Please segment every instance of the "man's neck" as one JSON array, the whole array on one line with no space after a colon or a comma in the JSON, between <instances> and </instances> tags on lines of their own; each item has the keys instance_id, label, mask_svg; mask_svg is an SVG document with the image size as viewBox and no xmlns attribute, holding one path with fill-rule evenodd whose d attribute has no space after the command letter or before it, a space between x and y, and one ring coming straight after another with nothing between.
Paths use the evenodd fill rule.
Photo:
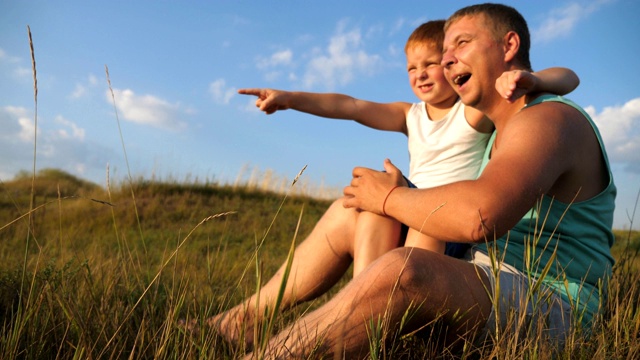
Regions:
<instances>
[{"instance_id":1,"label":"man's neck","mask_svg":"<svg viewBox=\"0 0 640 360\"><path fill-rule=\"evenodd\" d=\"M523 108L531 99L525 96L518 99L514 102L510 103L505 100L500 98L496 98L496 99L490 108L486 109L484 112L489 119L493 122L495 126L498 131L507 124L509 120L512 116Z\"/></svg>"}]
</instances>

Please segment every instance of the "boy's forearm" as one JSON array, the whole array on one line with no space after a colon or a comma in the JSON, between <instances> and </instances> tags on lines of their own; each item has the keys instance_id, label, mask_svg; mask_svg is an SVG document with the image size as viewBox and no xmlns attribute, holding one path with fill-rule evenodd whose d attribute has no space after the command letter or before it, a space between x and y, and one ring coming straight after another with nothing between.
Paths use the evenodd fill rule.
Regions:
<instances>
[{"instance_id":1,"label":"boy's forearm","mask_svg":"<svg viewBox=\"0 0 640 360\"><path fill-rule=\"evenodd\" d=\"M355 99L347 95L330 93L290 92L289 107L295 110L327 118L356 120Z\"/></svg>"},{"instance_id":2,"label":"boy's forearm","mask_svg":"<svg viewBox=\"0 0 640 360\"><path fill-rule=\"evenodd\" d=\"M319 93L293 92L289 94L289 108L315 115L327 118L352 120L368 127L380 130L401 132L406 134L406 113L411 105L406 103L378 103L357 99L348 95L333 93Z\"/></svg>"},{"instance_id":3,"label":"boy's forearm","mask_svg":"<svg viewBox=\"0 0 640 360\"><path fill-rule=\"evenodd\" d=\"M538 92L548 92L563 95L570 93L578 86L580 81L578 76L571 69L559 67L554 67L535 72L533 73L538 79L535 91Z\"/></svg>"}]
</instances>

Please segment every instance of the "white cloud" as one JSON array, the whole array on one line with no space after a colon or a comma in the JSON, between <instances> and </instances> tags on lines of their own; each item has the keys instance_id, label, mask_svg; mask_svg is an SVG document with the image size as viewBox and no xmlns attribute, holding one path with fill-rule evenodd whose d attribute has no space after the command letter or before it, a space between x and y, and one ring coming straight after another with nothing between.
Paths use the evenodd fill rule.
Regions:
<instances>
[{"instance_id":1,"label":"white cloud","mask_svg":"<svg viewBox=\"0 0 640 360\"><path fill-rule=\"evenodd\" d=\"M391 34L395 34L403 30L404 27L407 22L408 21L404 18L399 18L391 28Z\"/></svg>"},{"instance_id":2,"label":"white cloud","mask_svg":"<svg viewBox=\"0 0 640 360\"><path fill-rule=\"evenodd\" d=\"M9 64L9 70L14 77L22 79L25 79L32 76L32 70L30 66L26 66L22 65L22 59L18 57L8 54L4 49L0 48L0 63L4 63Z\"/></svg>"},{"instance_id":3,"label":"white cloud","mask_svg":"<svg viewBox=\"0 0 640 360\"><path fill-rule=\"evenodd\" d=\"M73 99L77 99L82 97L86 94L87 90L85 86L79 83L77 83L73 91L70 96Z\"/></svg>"},{"instance_id":4,"label":"white cloud","mask_svg":"<svg viewBox=\"0 0 640 360\"><path fill-rule=\"evenodd\" d=\"M13 74L18 78L27 78L31 76L32 76L32 69L30 68L19 66L13 70Z\"/></svg>"},{"instance_id":5,"label":"white cloud","mask_svg":"<svg viewBox=\"0 0 640 360\"><path fill-rule=\"evenodd\" d=\"M345 23L341 22L338 26L337 33L330 39L329 44L325 50L316 49L313 57L308 63L305 73L302 78L303 84L306 88L312 88L316 86L321 86L329 90L334 88L338 85L345 85L352 81L356 73L360 73L369 74L380 62L380 56L368 54L363 48L363 43L361 34L359 29L355 29L345 32Z\"/></svg>"},{"instance_id":6,"label":"white cloud","mask_svg":"<svg viewBox=\"0 0 640 360\"><path fill-rule=\"evenodd\" d=\"M269 82L273 82L282 77L282 72L280 71L271 71L264 74L264 79Z\"/></svg>"},{"instance_id":7,"label":"white cloud","mask_svg":"<svg viewBox=\"0 0 640 360\"><path fill-rule=\"evenodd\" d=\"M631 171L640 173L640 98L635 98L621 106L613 107L606 107L599 114L593 106L586 107L585 109L594 120L598 126L606 146L610 161L623 164Z\"/></svg>"},{"instance_id":8,"label":"white cloud","mask_svg":"<svg viewBox=\"0 0 640 360\"><path fill-rule=\"evenodd\" d=\"M226 85L226 81L223 79L218 79L214 81L209 85L209 91L212 95L213 99L216 103L225 105L229 103L231 99L236 93L237 89L232 87L227 89Z\"/></svg>"},{"instance_id":9,"label":"white cloud","mask_svg":"<svg viewBox=\"0 0 640 360\"><path fill-rule=\"evenodd\" d=\"M17 63L21 60L18 57L12 56L7 53L4 49L0 48L0 60L4 62L13 63Z\"/></svg>"},{"instance_id":10,"label":"white cloud","mask_svg":"<svg viewBox=\"0 0 640 360\"><path fill-rule=\"evenodd\" d=\"M567 5L565 7L552 9L548 14L546 20L537 29L533 29L531 33L533 43L543 43L551 41L560 37L567 36L572 33L573 30L579 22L587 18L592 13L598 10L602 6L612 1L610 0L597 0L587 4L574 2Z\"/></svg>"},{"instance_id":11,"label":"white cloud","mask_svg":"<svg viewBox=\"0 0 640 360\"><path fill-rule=\"evenodd\" d=\"M72 138L81 141L83 141L85 137L85 130L73 122L64 118L59 115L55 118L55 122L62 125L67 128L61 128L57 130L57 134L63 139L68 139Z\"/></svg>"},{"instance_id":12,"label":"white cloud","mask_svg":"<svg viewBox=\"0 0 640 360\"><path fill-rule=\"evenodd\" d=\"M335 34L329 39L326 47L314 46L310 42L315 39L308 35L299 35L296 42L311 47L305 51L300 51L301 55L296 59L292 50L288 48L275 52L271 55L256 57L256 67L263 72L263 78L268 82L275 82L281 79L285 79L299 84L295 85L309 89L321 87L330 90L338 86L350 83L356 75L363 74L368 75L375 71L382 61L379 55L371 54L366 52L362 34L359 28L347 30L347 21L343 20L338 23ZM370 27L367 33L374 38L378 38L378 34L384 30L380 27ZM303 70L301 76L294 71L301 66ZM398 26L402 26L402 20Z\"/></svg>"},{"instance_id":13,"label":"white cloud","mask_svg":"<svg viewBox=\"0 0 640 360\"><path fill-rule=\"evenodd\" d=\"M259 57L256 66L260 69L267 69L272 67L281 66L287 66L292 63L293 53L290 49L279 51L275 53L268 57Z\"/></svg>"},{"instance_id":14,"label":"white cloud","mask_svg":"<svg viewBox=\"0 0 640 360\"><path fill-rule=\"evenodd\" d=\"M3 141L9 141L14 142L16 139L23 142L33 142L34 138L34 131L35 129L33 117L27 109L22 107L6 106L1 109L2 113L0 119L2 119L3 126L2 137Z\"/></svg>"},{"instance_id":15,"label":"white cloud","mask_svg":"<svg viewBox=\"0 0 640 360\"><path fill-rule=\"evenodd\" d=\"M18 118L18 123L20 127L20 130L17 135L20 140L24 142L32 141L34 140L35 128L34 122L29 118L23 117Z\"/></svg>"},{"instance_id":16,"label":"white cloud","mask_svg":"<svg viewBox=\"0 0 640 360\"><path fill-rule=\"evenodd\" d=\"M46 118L39 118L37 139L34 135L35 128L32 111L22 107L5 106L0 108L0 121L3 125L3 130L0 134L0 153L4 154L0 158L1 178L9 178L20 170L31 169L34 158L33 152L36 151L36 164L38 168L51 167L62 169L82 176L86 170L93 168L102 168L106 162L106 158L109 151L98 145L85 143L85 130L72 121L58 115L53 122L48 122ZM34 148L34 140L38 141Z\"/></svg>"},{"instance_id":17,"label":"white cloud","mask_svg":"<svg viewBox=\"0 0 640 360\"><path fill-rule=\"evenodd\" d=\"M75 88L69 96L72 99L78 99L83 97L87 95L89 91L89 89L94 87L98 85L98 80L96 76L91 73L87 78L85 83L76 83Z\"/></svg>"},{"instance_id":18,"label":"white cloud","mask_svg":"<svg viewBox=\"0 0 640 360\"><path fill-rule=\"evenodd\" d=\"M116 107L124 119L136 123L171 130L183 129L186 125L180 118L185 112L179 104L172 104L167 101L152 95L138 95L129 89L119 90L121 89L113 89L113 93ZM111 94L107 89L106 96L106 100L111 103L112 101Z\"/></svg>"},{"instance_id":19,"label":"white cloud","mask_svg":"<svg viewBox=\"0 0 640 360\"><path fill-rule=\"evenodd\" d=\"M246 112L258 114L260 111L258 107L256 105L256 98L252 96L246 100L244 107L239 108L243 111L247 111Z\"/></svg>"},{"instance_id":20,"label":"white cloud","mask_svg":"<svg viewBox=\"0 0 640 360\"><path fill-rule=\"evenodd\" d=\"M293 65L293 51L286 49L274 53L268 57L259 56L256 61L256 67L264 72L263 78L268 82L274 82L281 78L286 71L282 68L290 69Z\"/></svg>"}]
</instances>

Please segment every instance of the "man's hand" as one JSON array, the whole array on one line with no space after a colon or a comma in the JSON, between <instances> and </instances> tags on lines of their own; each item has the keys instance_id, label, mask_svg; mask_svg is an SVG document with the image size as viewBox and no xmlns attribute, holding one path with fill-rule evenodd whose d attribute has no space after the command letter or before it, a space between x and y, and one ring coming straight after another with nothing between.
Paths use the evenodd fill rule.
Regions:
<instances>
[{"instance_id":1,"label":"man's hand","mask_svg":"<svg viewBox=\"0 0 640 360\"><path fill-rule=\"evenodd\" d=\"M271 89L251 88L249 89L239 89L237 93L245 95L253 95L259 97L256 101L256 107L257 107L268 115L274 113L279 110L285 110L290 107L288 103L290 92Z\"/></svg>"},{"instance_id":2,"label":"man's hand","mask_svg":"<svg viewBox=\"0 0 640 360\"><path fill-rule=\"evenodd\" d=\"M400 170L392 164L389 159L385 159L384 164L385 172L378 171L361 167L354 168L353 173L353 177L350 186L345 187L344 192L346 198L343 203L344 207L367 211L382 215L384 214L383 206L385 199L389 193L394 187L407 185Z\"/></svg>"}]
</instances>

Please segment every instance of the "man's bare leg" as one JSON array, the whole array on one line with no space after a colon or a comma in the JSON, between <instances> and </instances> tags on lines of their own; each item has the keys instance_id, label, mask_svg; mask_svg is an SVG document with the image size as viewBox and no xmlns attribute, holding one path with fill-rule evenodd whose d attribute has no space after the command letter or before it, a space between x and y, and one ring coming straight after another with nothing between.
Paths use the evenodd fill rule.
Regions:
<instances>
[{"instance_id":1,"label":"man's bare leg","mask_svg":"<svg viewBox=\"0 0 640 360\"><path fill-rule=\"evenodd\" d=\"M395 219L379 215L369 212L360 212L357 219L354 241L353 270L353 276L355 277L362 272L362 270L380 256L385 253L400 246L401 244L401 224Z\"/></svg>"},{"instance_id":2,"label":"man's bare leg","mask_svg":"<svg viewBox=\"0 0 640 360\"><path fill-rule=\"evenodd\" d=\"M309 235L296 249L281 308L285 309L298 303L310 300L323 294L335 284L344 274L352 262L354 232L358 213L352 209L345 209L342 205L342 200L338 199L328 209ZM206 320L207 324L217 330L219 334L234 343L245 341L250 348L253 341L253 325L256 320L255 315L264 313L266 307L273 308L282 280L285 265L283 264L273 277L261 288L259 300L255 294L231 309Z\"/></svg>"},{"instance_id":3,"label":"man's bare leg","mask_svg":"<svg viewBox=\"0 0 640 360\"><path fill-rule=\"evenodd\" d=\"M439 317L446 322L450 331L448 338L457 339L459 335L469 337L470 332L482 326L490 313L492 304L485 288L489 283L484 271L478 271L472 264L418 248L399 248L383 255L366 269L330 301L316 310L303 317L271 339L266 350L265 359L288 358L303 358L314 349L348 358L361 357L368 349L368 320L384 316L392 332L396 330L402 317L410 306L421 306L402 330L403 334L416 329Z\"/></svg>"}]
</instances>

